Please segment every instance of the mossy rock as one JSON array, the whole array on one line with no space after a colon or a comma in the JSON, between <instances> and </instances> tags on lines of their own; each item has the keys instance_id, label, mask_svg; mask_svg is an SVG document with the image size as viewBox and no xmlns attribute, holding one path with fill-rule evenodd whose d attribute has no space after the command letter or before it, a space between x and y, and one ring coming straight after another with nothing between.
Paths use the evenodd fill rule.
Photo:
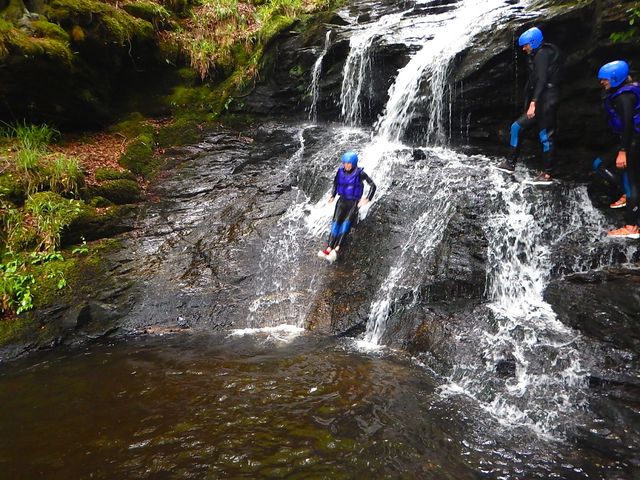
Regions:
<instances>
[{"instance_id":1,"label":"mossy rock","mask_svg":"<svg viewBox=\"0 0 640 480\"><path fill-rule=\"evenodd\" d=\"M57 24L53 23L41 18L41 19L31 22L31 27L36 37L43 37L57 40L63 42L69 42L70 38L69 34L61 27Z\"/></svg>"},{"instance_id":2,"label":"mossy rock","mask_svg":"<svg viewBox=\"0 0 640 480\"><path fill-rule=\"evenodd\" d=\"M112 206L114 203L107 199L101 196L97 195L97 196L92 197L90 201L89 200L89 205L96 208L103 208Z\"/></svg>"},{"instance_id":3,"label":"mossy rock","mask_svg":"<svg viewBox=\"0 0 640 480\"><path fill-rule=\"evenodd\" d=\"M80 25L86 28L90 26L95 35L99 35L101 40L105 43L113 42L121 44L125 44L133 38L144 38L151 39L154 33L154 29L150 22L133 16L121 9L107 3L96 0L52 0L45 10L45 15L50 19L62 25Z\"/></svg>"},{"instance_id":4,"label":"mossy rock","mask_svg":"<svg viewBox=\"0 0 640 480\"><path fill-rule=\"evenodd\" d=\"M159 146L164 147L178 146L196 143L202 139L202 133L200 123L196 120L181 118L183 119L178 119L171 124L161 129L158 133L157 138Z\"/></svg>"},{"instance_id":5,"label":"mossy rock","mask_svg":"<svg viewBox=\"0 0 640 480\"><path fill-rule=\"evenodd\" d=\"M135 205L122 205L110 208L105 211L99 211L94 208L87 206L82 212L65 230L62 239L62 246L73 245L79 243L84 239L88 241L98 239L111 237L131 230L134 225L138 207Z\"/></svg>"},{"instance_id":6,"label":"mossy rock","mask_svg":"<svg viewBox=\"0 0 640 480\"><path fill-rule=\"evenodd\" d=\"M157 28L166 29L171 26L171 13L163 6L152 1L142 0L136 0L136 1L124 4L122 7L126 12L133 16L147 21L154 25Z\"/></svg>"},{"instance_id":7,"label":"mossy rock","mask_svg":"<svg viewBox=\"0 0 640 480\"><path fill-rule=\"evenodd\" d=\"M100 196L105 198L114 203L119 205L135 203L141 200L141 189L137 182L127 179L118 179L116 180L107 180L96 189L96 193Z\"/></svg>"},{"instance_id":8,"label":"mossy rock","mask_svg":"<svg viewBox=\"0 0 640 480\"><path fill-rule=\"evenodd\" d=\"M136 181L135 175L131 172L127 170L123 171L108 167L101 167L95 170L95 177L96 181L101 182L112 180L118 180L125 179L129 180Z\"/></svg>"},{"instance_id":9,"label":"mossy rock","mask_svg":"<svg viewBox=\"0 0 640 480\"><path fill-rule=\"evenodd\" d=\"M0 174L0 198L16 203L22 204L26 196L25 190L26 186L22 177L16 173L8 173Z\"/></svg>"},{"instance_id":10,"label":"mossy rock","mask_svg":"<svg viewBox=\"0 0 640 480\"><path fill-rule=\"evenodd\" d=\"M144 134L139 136L128 146L126 152L119 158L119 164L123 167L138 175L142 175L147 178L153 175L158 169L160 165L159 160L153 158L153 149L155 142L153 136Z\"/></svg>"},{"instance_id":11,"label":"mossy rock","mask_svg":"<svg viewBox=\"0 0 640 480\"><path fill-rule=\"evenodd\" d=\"M43 57L50 58L60 61L64 64L69 65L74 61L74 53L69 47L68 42L57 38L46 38L33 37L3 20L0 25L0 59L4 59L8 57L10 51L13 57L25 56L23 57Z\"/></svg>"},{"instance_id":12,"label":"mossy rock","mask_svg":"<svg viewBox=\"0 0 640 480\"><path fill-rule=\"evenodd\" d=\"M141 135L153 136L155 129L153 126L146 123L147 119L139 112L133 112L126 119L118 123L109 129L109 131L119 133L123 135L128 139L134 139Z\"/></svg>"}]
</instances>

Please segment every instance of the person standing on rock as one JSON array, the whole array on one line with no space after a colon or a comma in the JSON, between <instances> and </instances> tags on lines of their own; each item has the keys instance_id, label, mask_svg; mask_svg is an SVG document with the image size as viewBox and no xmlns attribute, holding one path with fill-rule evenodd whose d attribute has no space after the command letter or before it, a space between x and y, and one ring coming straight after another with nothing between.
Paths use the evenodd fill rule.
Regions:
<instances>
[{"instance_id":1,"label":"person standing on rock","mask_svg":"<svg viewBox=\"0 0 640 480\"><path fill-rule=\"evenodd\" d=\"M332 263L337 259L337 254L353 223L357 220L359 207L368 203L373 197L376 190L376 186L370 177L364 172L362 168L358 168L358 154L353 151L348 151L341 156L341 164L334 178L333 187L329 203L333 202L338 194L339 198L336 205L329 235L327 248L318 252L318 256L326 259ZM369 191L367 197L363 199L364 187L364 181L369 185Z\"/></svg>"},{"instance_id":2,"label":"person standing on rock","mask_svg":"<svg viewBox=\"0 0 640 480\"><path fill-rule=\"evenodd\" d=\"M543 35L540 29L533 27L524 32L519 38L518 44L527 55L528 79L525 89L525 113L518 118L511 126L510 144L511 150L509 157L496 168L513 175L520 152L522 133L536 125L543 152L543 170L533 183L550 184L553 180L551 175L555 159L555 143L554 139L557 111L560 97L559 84L561 80L562 60L562 55L559 49L555 45L543 41Z\"/></svg>"},{"instance_id":3,"label":"person standing on rock","mask_svg":"<svg viewBox=\"0 0 640 480\"><path fill-rule=\"evenodd\" d=\"M629 74L629 66L625 61L619 60L602 65L598 73L598 77L605 94L603 106L609 118L609 124L612 130L620 138L615 162L615 166L620 170L626 170L627 188L625 215L625 227L608 231L608 236L626 238L640 238L640 230L637 225L640 216L639 195L640 167L640 84L633 82Z\"/></svg>"}]
</instances>

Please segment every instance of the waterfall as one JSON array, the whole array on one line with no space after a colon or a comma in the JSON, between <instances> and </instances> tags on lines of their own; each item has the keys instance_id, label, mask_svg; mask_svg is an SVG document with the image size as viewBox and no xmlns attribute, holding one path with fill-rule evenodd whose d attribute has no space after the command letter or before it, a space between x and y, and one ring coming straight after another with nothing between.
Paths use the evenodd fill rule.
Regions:
<instances>
[{"instance_id":1,"label":"waterfall","mask_svg":"<svg viewBox=\"0 0 640 480\"><path fill-rule=\"evenodd\" d=\"M323 60L330 46L330 38L333 30L328 30L326 33L323 49L317 59L312 70L311 83L309 87L308 92L312 99L311 105L309 109L309 114L308 118L313 122L317 122L317 104L319 92L319 81Z\"/></svg>"},{"instance_id":2,"label":"waterfall","mask_svg":"<svg viewBox=\"0 0 640 480\"><path fill-rule=\"evenodd\" d=\"M413 170L411 181L406 187L410 194L415 200L416 206L406 206L411 210L417 210L422 212L417 219L409 224L405 235L406 239L395 262L380 287L370 308L369 319L363 341L358 343L360 347L374 348L381 343L394 302L400 290L406 292L407 288L412 291L412 298L417 298L417 292L424 279L425 262L429 259L434 250L440 243L449 222L456 209L455 193L466 187L467 179L457 174L463 166L459 155L450 150L437 148L428 150L428 155L445 161L444 165L434 165L428 158L426 164Z\"/></svg>"},{"instance_id":3,"label":"waterfall","mask_svg":"<svg viewBox=\"0 0 640 480\"><path fill-rule=\"evenodd\" d=\"M469 331L461 332L455 342L474 342L474 350L453 361L454 368L447 384L441 388L444 397L461 394L472 398L502 424L511 427L527 427L543 436L561 435L563 424L573 421L586 402L588 359L582 355L582 340L580 334L561 323L543 295L556 265L553 254L568 241L588 246L574 263L565 266L571 271L584 270L609 259L616 246L602 237L607 225L602 215L593 208L584 186L550 189L542 189L516 181L490 169L488 173L492 184L489 194L497 211L489 216L485 229L488 240L487 295L494 320L487 328L471 327ZM496 367L502 362L510 362L514 368L514 375L502 382L496 378Z\"/></svg>"},{"instance_id":4,"label":"waterfall","mask_svg":"<svg viewBox=\"0 0 640 480\"><path fill-rule=\"evenodd\" d=\"M427 134L427 142L442 144L446 136L444 126L445 101L449 96L445 95L450 64L457 53L468 46L474 36L507 15L513 13L511 6L496 0L473 1L462 0L455 10L437 16L423 35L422 47L399 73L389 92L389 98L383 115L377 125L377 135L373 142L374 148L365 151L365 157L371 160L374 179L379 178L383 185L383 193L391 182L389 159L394 157L388 152L396 148L412 118L416 108L424 101L420 93L425 85L428 92L427 109L430 113ZM413 265L414 261L407 258L410 244L418 244L423 256L431 252L441 240L450 218L449 210L456 202L457 189L450 187L449 177L457 177L458 173L434 179L433 198L439 200L425 205L425 213L414 222L405 247L383 282L377 299L372 302L364 342L377 346L382 340L396 289L406 274L409 265ZM462 157L450 152L449 156L457 159ZM427 231L422 227L423 223L430 225ZM441 151L440 156L447 156L446 151ZM373 155L367 156L368 151L373 149Z\"/></svg>"},{"instance_id":5,"label":"waterfall","mask_svg":"<svg viewBox=\"0 0 640 480\"><path fill-rule=\"evenodd\" d=\"M445 104L447 94L450 65L456 54L469 45L474 36L492 26L506 16L513 14L512 7L504 2L495 0L461 0L457 9L450 13L434 26L434 30L426 37L421 49L399 73L389 92L389 97L384 114L378 124L379 135L388 139L398 141L403 135L414 116L417 107L426 102L425 109L429 114L426 136L427 144L443 144L446 137L444 126Z\"/></svg>"},{"instance_id":6,"label":"waterfall","mask_svg":"<svg viewBox=\"0 0 640 480\"><path fill-rule=\"evenodd\" d=\"M340 97L341 115L344 122L349 125L354 126L360 124L362 112L362 101L361 97L365 84L370 81L371 67L371 50L374 40L389 30L391 26L396 25L402 17L402 13L385 16L352 35L350 39L350 50L345 63Z\"/></svg>"}]
</instances>

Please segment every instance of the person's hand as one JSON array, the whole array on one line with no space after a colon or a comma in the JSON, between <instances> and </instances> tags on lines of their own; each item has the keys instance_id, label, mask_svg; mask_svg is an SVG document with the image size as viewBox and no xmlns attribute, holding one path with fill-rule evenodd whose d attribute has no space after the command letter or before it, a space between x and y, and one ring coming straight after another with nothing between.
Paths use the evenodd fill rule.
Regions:
<instances>
[{"instance_id":1,"label":"person's hand","mask_svg":"<svg viewBox=\"0 0 640 480\"><path fill-rule=\"evenodd\" d=\"M616 167L619 169L626 169L627 165L627 162L626 151L619 151L616 160Z\"/></svg>"},{"instance_id":2,"label":"person's hand","mask_svg":"<svg viewBox=\"0 0 640 480\"><path fill-rule=\"evenodd\" d=\"M528 118L532 119L533 118L535 117L536 103L537 102L532 101L530 104L526 114Z\"/></svg>"},{"instance_id":3,"label":"person's hand","mask_svg":"<svg viewBox=\"0 0 640 480\"><path fill-rule=\"evenodd\" d=\"M336 197L334 196L333 196L328 200L328 204L330 204L334 202Z\"/></svg>"},{"instance_id":4,"label":"person's hand","mask_svg":"<svg viewBox=\"0 0 640 480\"><path fill-rule=\"evenodd\" d=\"M369 200L366 198L362 198L358 203L358 207L361 207L369 203Z\"/></svg>"}]
</instances>

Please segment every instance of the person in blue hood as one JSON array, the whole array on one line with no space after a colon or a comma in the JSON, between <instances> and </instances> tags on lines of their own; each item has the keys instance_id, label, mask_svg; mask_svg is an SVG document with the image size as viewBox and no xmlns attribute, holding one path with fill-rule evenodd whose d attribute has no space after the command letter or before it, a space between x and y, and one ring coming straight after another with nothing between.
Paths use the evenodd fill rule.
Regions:
<instances>
[{"instance_id":1,"label":"person in blue hood","mask_svg":"<svg viewBox=\"0 0 640 480\"><path fill-rule=\"evenodd\" d=\"M637 225L640 215L639 195L640 169L640 84L633 82L629 74L629 66L626 61L618 60L603 65L598 72L598 78L605 93L603 107L608 116L609 126L619 139L615 156L615 167L621 171L625 171L626 179L623 183L626 194L625 216L625 225L621 228L608 231L608 237L636 238L640 238L640 230Z\"/></svg>"},{"instance_id":2,"label":"person in blue hood","mask_svg":"<svg viewBox=\"0 0 640 480\"><path fill-rule=\"evenodd\" d=\"M555 160L555 141L556 119L560 95L560 87L562 72L563 57L558 47L550 43L545 42L541 30L536 27L532 27L519 36L518 44L527 56L528 80L525 89L525 112L511 125L510 134L510 141L511 151L507 159L496 168L511 174L515 172L516 163L520 155L522 136L525 131L535 127L542 147L543 170L533 183L540 184L549 184L553 181L552 176Z\"/></svg>"},{"instance_id":3,"label":"person in blue hood","mask_svg":"<svg viewBox=\"0 0 640 480\"><path fill-rule=\"evenodd\" d=\"M377 188L372 180L358 165L358 154L353 151L348 151L341 156L341 164L334 178L333 187L329 203L335 201L337 194L339 197L335 209L328 240L327 248L318 252L318 256L326 259L331 262L337 260L337 254L352 225L357 220L359 207L364 205L372 199ZM367 196L363 198L365 181L369 186L369 191Z\"/></svg>"}]
</instances>

